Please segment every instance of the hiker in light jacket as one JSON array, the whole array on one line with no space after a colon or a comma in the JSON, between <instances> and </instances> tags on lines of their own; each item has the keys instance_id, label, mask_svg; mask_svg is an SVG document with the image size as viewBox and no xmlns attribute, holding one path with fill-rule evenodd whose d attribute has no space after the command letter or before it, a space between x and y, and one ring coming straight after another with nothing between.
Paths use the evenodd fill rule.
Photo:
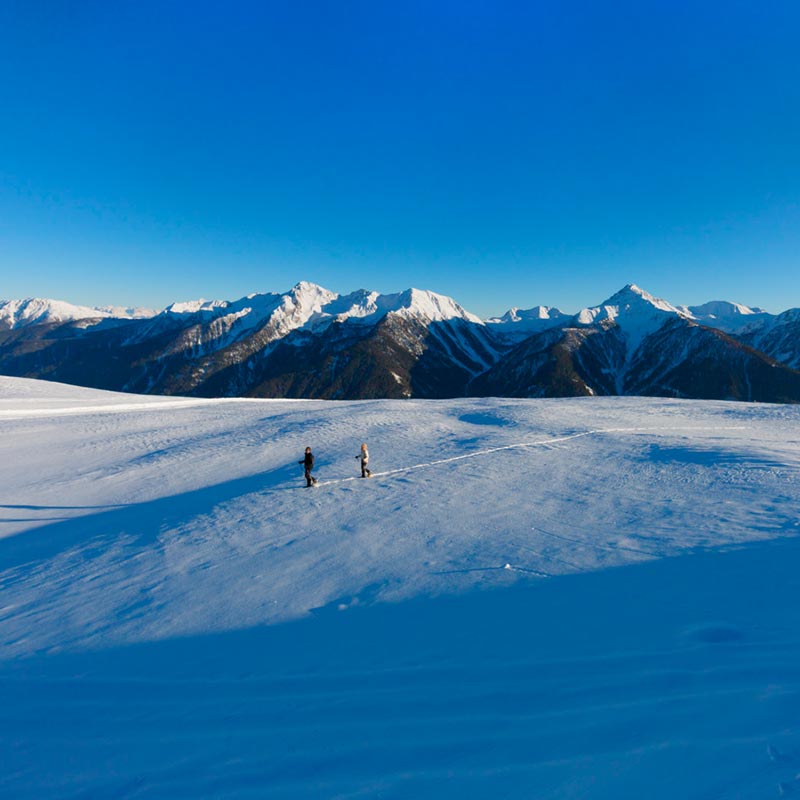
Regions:
<instances>
[{"instance_id":1,"label":"hiker in light jacket","mask_svg":"<svg viewBox=\"0 0 800 800\"><path fill-rule=\"evenodd\" d=\"M371 477L371 472L367 467L369 460L369 454L366 442L362 443L359 455L356 456L356 459L360 460L361 472L361 477L364 478Z\"/></svg>"}]
</instances>

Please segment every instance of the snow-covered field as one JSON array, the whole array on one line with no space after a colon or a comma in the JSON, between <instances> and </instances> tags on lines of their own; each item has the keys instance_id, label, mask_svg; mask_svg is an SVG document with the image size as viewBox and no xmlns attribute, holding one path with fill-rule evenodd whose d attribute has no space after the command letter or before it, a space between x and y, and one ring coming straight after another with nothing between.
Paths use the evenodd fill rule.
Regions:
<instances>
[{"instance_id":1,"label":"snow-covered field","mask_svg":"<svg viewBox=\"0 0 800 800\"><path fill-rule=\"evenodd\" d=\"M631 398L342 402L166 399L109 393L0 377L0 796L20 798L670 798L762 798L800 792L800 417L800 407ZM299 461L307 444L314 449L320 486L306 490ZM357 479L359 444L369 442L374 479Z\"/></svg>"}]
</instances>

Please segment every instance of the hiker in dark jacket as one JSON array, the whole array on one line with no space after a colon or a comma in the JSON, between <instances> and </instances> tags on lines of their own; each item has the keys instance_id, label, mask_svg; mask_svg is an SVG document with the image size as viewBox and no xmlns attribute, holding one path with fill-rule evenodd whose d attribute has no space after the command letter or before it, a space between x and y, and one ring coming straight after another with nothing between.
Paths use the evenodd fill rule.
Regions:
<instances>
[{"instance_id":1,"label":"hiker in dark jacket","mask_svg":"<svg viewBox=\"0 0 800 800\"><path fill-rule=\"evenodd\" d=\"M310 447L306 447L304 459L301 459L298 463L304 465L305 470L304 474L307 482L307 488L317 483L317 479L313 477L311 473L314 465L314 458Z\"/></svg>"}]
</instances>

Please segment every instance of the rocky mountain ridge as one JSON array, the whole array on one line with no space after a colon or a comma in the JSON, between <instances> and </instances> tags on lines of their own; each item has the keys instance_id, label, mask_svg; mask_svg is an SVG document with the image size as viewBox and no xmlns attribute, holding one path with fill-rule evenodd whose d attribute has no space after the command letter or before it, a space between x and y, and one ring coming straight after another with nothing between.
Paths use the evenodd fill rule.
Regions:
<instances>
[{"instance_id":1,"label":"rocky mountain ridge","mask_svg":"<svg viewBox=\"0 0 800 800\"><path fill-rule=\"evenodd\" d=\"M285 293L252 294L235 301L195 301L172 304L159 313L137 314L132 310L97 309L44 300L0 301L0 373L127 391L184 395L347 398L398 397L453 397L467 394L530 397L628 394L800 403L800 309L777 315L722 300L691 307L673 305L630 283L600 304L571 315L553 307L513 308L503 316L483 321L448 297L415 288L389 295L362 289L344 296L304 281Z\"/></svg>"}]
</instances>

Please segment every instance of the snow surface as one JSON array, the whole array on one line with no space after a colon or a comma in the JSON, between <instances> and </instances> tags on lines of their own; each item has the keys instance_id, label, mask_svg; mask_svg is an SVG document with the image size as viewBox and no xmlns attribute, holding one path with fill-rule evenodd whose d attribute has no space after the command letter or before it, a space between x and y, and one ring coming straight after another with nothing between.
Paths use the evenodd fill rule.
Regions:
<instances>
[{"instance_id":1,"label":"snow surface","mask_svg":"<svg viewBox=\"0 0 800 800\"><path fill-rule=\"evenodd\" d=\"M125 797L416 798L759 798L800 791L800 638L797 633L800 574L800 407L634 398L342 402L184 399L134 396L0 377L0 748L0 796L27 798ZM305 490L299 460L306 445L314 447L320 487ZM361 441L368 441L374 478L362 481L356 457Z\"/></svg>"}]
</instances>

